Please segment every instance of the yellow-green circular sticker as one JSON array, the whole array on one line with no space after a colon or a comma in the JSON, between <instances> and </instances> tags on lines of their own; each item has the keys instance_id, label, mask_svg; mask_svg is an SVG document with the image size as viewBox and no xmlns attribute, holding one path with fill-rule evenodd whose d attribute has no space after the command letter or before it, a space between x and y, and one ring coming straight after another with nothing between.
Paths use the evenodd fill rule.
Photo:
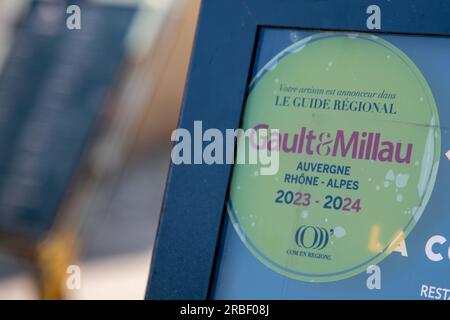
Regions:
<instances>
[{"instance_id":1,"label":"yellow-green circular sticker","mask_svg":"<svg viewBox=\"0 0 450 320\"><path fill-rule=\"evenodd\" d=\"M415 226L422 214L433 189L440 156L440 137L439 120L433 95L424 77L415 64L398 48L379 37L364 34L322 33L301 40L277 55L256 76L251 83L243 120L243 129L278 129L279 133L254 141L260 149L267 149L279 156L279 171L273 175L262 175L258 164L236 165L233 174L229 200L227 207L234 228L250 251L266 266L279 273L298 280L324 282L348 278L364 271L371 265L379 263L401 244Z\"/></svg>"}]
</instances>

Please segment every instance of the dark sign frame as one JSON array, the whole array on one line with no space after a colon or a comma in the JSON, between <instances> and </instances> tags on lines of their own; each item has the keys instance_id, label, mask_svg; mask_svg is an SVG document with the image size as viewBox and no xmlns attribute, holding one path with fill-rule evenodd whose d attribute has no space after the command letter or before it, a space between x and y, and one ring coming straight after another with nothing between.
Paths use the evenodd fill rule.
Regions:
<instances>
[{"instance_id":1,"label":"dark sign frame","mask_svg":"<svg viewBox=\"0 0 450 320\"><path fill-rule=\"evenodd\" d=\"M224 131L228 128L238 128L246 97L258 32L261 27L271 27L325 30L445 36L450 35L450 6L444 1L404 0L203 0L198 25L179 127L193 132L194 121L202 120L204 128L217 128ZM214 268L220 244L220 237L227 195L232 169L232 165L172 165L170 169L146 295L146 299L208 299L214 278ZM366 23L369 16L366 12L369 5L378 5L381 10L381 30L368 30Z\"/></svg>"}]
</instances>

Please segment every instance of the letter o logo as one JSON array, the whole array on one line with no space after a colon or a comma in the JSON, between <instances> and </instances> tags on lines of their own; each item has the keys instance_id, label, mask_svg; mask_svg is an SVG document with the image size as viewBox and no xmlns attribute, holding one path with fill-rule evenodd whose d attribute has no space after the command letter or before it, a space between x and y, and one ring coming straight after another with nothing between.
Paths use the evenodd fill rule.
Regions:
<instances>
[{"instance_id":1,"label":"letter o logo","mask_svg":"<svg viewBox=\"0 0 450 320\"><path fill-rule=\"evenodd\" d=\"M311 226L301 225L295 234L295 240L297 245L302 248L307 249L311 249L320 250L324 249L327 245L329 241L329 234L327 230L323 227Z\"/></svg>"}]
</instances>

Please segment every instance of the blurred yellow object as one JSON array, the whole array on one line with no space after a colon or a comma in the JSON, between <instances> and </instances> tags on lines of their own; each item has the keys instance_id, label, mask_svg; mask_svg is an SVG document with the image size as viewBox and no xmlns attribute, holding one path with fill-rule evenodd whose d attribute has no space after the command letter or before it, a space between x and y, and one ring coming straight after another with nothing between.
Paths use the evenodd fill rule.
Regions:
<instances>
[{"instance_id":1,"label":"blurred yellow object","mask_svg":"<svg viewBox=\"0 0 450 320\"><path fill-rule=\"evenodd\" d=\"M38 246L36 254L37 262L37 280L40 294L40 298L48 300L66 299L66 281L67 277L66 270L76 260L79 249L75 235L70 230L66 230L52 235Z\"/></svg>"}]
</instances>

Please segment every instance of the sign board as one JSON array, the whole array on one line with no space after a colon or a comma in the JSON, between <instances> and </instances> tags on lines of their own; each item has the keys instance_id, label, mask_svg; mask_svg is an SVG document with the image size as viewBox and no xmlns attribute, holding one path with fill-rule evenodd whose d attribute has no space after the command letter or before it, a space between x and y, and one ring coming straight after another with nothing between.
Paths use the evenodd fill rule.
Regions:
<instances>
[{"instance_id":1,"label":"sign board","mask_svg":"<svg viewBox=\"0 0 450 320\"><path fill-rule=\"evenodd\" d=\"M447 271L450 264L450 217L446 209L447 186L450 176L449 104L450 64L450 27L444 18L450 7L443 4L428 5L421 1L380 1L376 4L365 1L282 1L230 1L225 4L217 1L203 3L180 127L195 133L199 120L205 128L254 130L255 135L248 137L255 149L267 151L275 162L227 165L204 165L174 164L171 169L147 296L153 299L450 299L450 278Z\"/></svg>"}]
</instances>

